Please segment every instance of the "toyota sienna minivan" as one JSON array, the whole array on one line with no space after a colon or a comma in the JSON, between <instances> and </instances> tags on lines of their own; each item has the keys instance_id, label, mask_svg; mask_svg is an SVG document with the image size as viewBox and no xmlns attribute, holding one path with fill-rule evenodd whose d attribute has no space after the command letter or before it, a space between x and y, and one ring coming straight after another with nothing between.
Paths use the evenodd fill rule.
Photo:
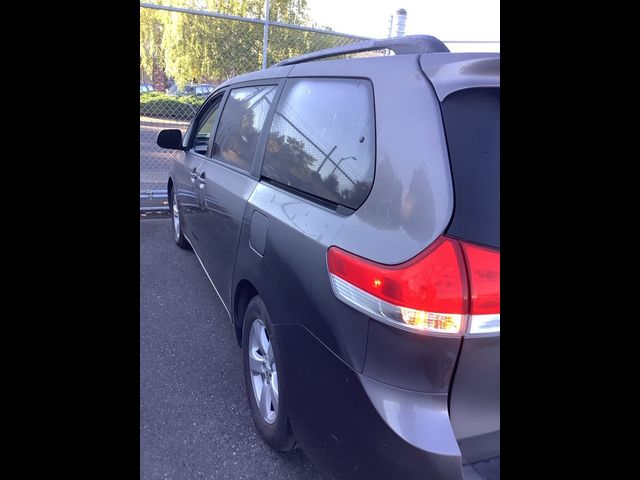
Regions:
<instances>
[{"instance_id":1,"label":"toyota sienna minivan","mask_svg":"<svg viewBox=\"0 0 640 480\"><path fill-rule=\"evenodd\" d=\"M180 130L162 130L156 142L162 147L184 151L171 167L167 188L177 246L193 249L222 302L243 352L246 394L257 430L269 445L280 452L300 446L316 465L333 478L444 479L477 478L479 464L499 479L500 433L500 195L500 55L495 53L451 53L442 42L430 35L368 41L290 58L269 68L234 78L218 86L203 104L183 136ZM347 54L377 51L383 55L344 58Z\"/></svg>"}]
</instances>

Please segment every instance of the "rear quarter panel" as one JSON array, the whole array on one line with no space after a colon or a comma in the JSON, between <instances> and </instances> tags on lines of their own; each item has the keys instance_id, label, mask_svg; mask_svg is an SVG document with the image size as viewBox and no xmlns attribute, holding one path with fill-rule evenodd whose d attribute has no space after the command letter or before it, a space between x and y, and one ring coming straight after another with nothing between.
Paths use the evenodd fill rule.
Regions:
<instances>
[{"instance_id":1,"label":"rear quarter panel","mask_svg":"<svg viewBox=\"0 0 640 480\"><path fill-rule=\"evenodd\" d=\"M304 399L307 392L320 387L306 384L301 370L312 364L306 356L313 354L313 349L299 344L302 338L317 347L312 338L326 347L336 361L359 373L415 391L446 397L461 339L445 339L433 337L412 339L414 348L404 348L403 335L385 335L386 326L378 324L371 327L373 320L338 300L333 293L328 274L326 255L329 247L335 246L380 263L397 264L409 260L423 250L445 231L453 212L453 192L448 154L437 94L420 68L418 55L399 55L390 57L314 62L292 66L289 77L306 77L315 76L365 78L371 82L374 94L376 133L376 168L373 186L369 196L360 209L349 215L344 215L268 183L259 182L247 201L240 238L233 285L245 280L252 283L265 302L277 332L298 332L299 340L289 338L286 345L295 345L280 354L288 358L281 368L283 381L293 398ZM336 404L317 411L317 418L310 420L307 414L291 412L291 421L296 437L305 439L304 449L324 451L326 438L316 444L310 422L318 425L336 423L330 409L341 410L340 400ZM257 251L250 246L251 221L255 211L266 218L258 228L267 235ZM411 366L408 375L393 375L404 360ZM356 378L345 374L333 382L345 385ZM384 358L397 353L399 357L390 370ZM376 358L371 356L366 345L373 340L376 346ZM439 409L446 418L446 400ZM390 350L395 339L401 349ZM317 374L332 375L328 370ZM424 470L434 472L434 465Z\"/></svg>"},{"instance_id":2,"label":"rear quarter panel","mask_svg":"<svg viewBox=\"0 0 640 480\"><path fill-rule=\"evenodd\" d=\"M376 131L376 173L371 193L360 209L349 215L344 215L261 181L248 199L239 246L234 285L245 279L253 283L264 300L274 323L302 325L347 364L359 372L363 371L369 318L338 301L331 290L326 263L327 249L333 245L380 263L395 264L408 260L430 245L447 227L453 208L453 195L446 144L437 96L419 67L419 55L316 62L294 65L288 77L306 77L315 76L365 78L373 84ZM268 229L264 255L260 257L249 245L249 221L255 210L268 218Z\"/></svg>"}]
</instances>

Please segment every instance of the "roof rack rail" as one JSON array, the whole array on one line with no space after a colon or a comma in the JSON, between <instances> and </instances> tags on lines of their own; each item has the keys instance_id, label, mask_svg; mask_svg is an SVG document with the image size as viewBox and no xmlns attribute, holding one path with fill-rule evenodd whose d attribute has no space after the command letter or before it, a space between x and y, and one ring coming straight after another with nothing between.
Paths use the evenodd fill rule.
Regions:
<instances>
[{"instance_id":1,"label":"roof rack rail","mask_svg":"<svg viewBox=\"0 0 640 480\"><path fill-rule=\"evenodd\" d=\"M435 37L428 35L410 35L383 39L373 39L338 47L330 48L316 51L287 59L271 65L276 67L296 64L340 55L384 49L392 50L396 55L450 52L444 43Z\"/></svg>"}]
</instances>

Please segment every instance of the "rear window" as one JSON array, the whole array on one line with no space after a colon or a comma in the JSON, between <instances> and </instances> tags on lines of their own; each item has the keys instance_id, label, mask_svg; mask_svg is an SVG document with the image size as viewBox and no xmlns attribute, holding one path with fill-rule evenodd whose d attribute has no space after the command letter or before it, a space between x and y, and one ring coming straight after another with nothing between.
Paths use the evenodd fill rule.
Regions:
<instances>
[{"instance_id":1,"label":"rear window","mask_svg":"<svg viewBox=\"0 0 640 480\"><path fill-rule=\"evenodd\" d=\"M455 195L455 205L454 214L448 233L462 239L500 249L500 88L475 88L455 92L446 97L442 103L442 109L453 176Z\"/></svg>"},{"instance_id":2,"label":"rear window","mask_svg":"<svg viewBox=\"0 0 640 480\"><path fill-rule=\"evenodd\" d=\"M329 202L355 209L361 206L368 195L373 182L375 165L375 132L372 87L368 81L360 79L323 79L291 79L287 81L273 120L268 138L262 171L262 175L283 185Z\"/></svg>"}]
</instances>

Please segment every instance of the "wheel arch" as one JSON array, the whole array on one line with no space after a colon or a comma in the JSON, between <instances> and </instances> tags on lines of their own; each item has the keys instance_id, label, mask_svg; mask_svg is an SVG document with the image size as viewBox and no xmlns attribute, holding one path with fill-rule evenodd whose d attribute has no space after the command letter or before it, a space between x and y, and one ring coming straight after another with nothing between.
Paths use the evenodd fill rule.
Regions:
<instances>
[{"instance_id":1,"label":"wheel arch","mask_svg":"<svg viewBox=\"0 0 640 480\"><path fill-rule=\"evenodd\" d=\"M240 346L242 345L242 330L244 315L247 307L250 301L254 296L259 295L258 290L250 280L243 278L238 283L235 289L233 308L233 323L237 341Z\"/></svg>"}]
</instances>

